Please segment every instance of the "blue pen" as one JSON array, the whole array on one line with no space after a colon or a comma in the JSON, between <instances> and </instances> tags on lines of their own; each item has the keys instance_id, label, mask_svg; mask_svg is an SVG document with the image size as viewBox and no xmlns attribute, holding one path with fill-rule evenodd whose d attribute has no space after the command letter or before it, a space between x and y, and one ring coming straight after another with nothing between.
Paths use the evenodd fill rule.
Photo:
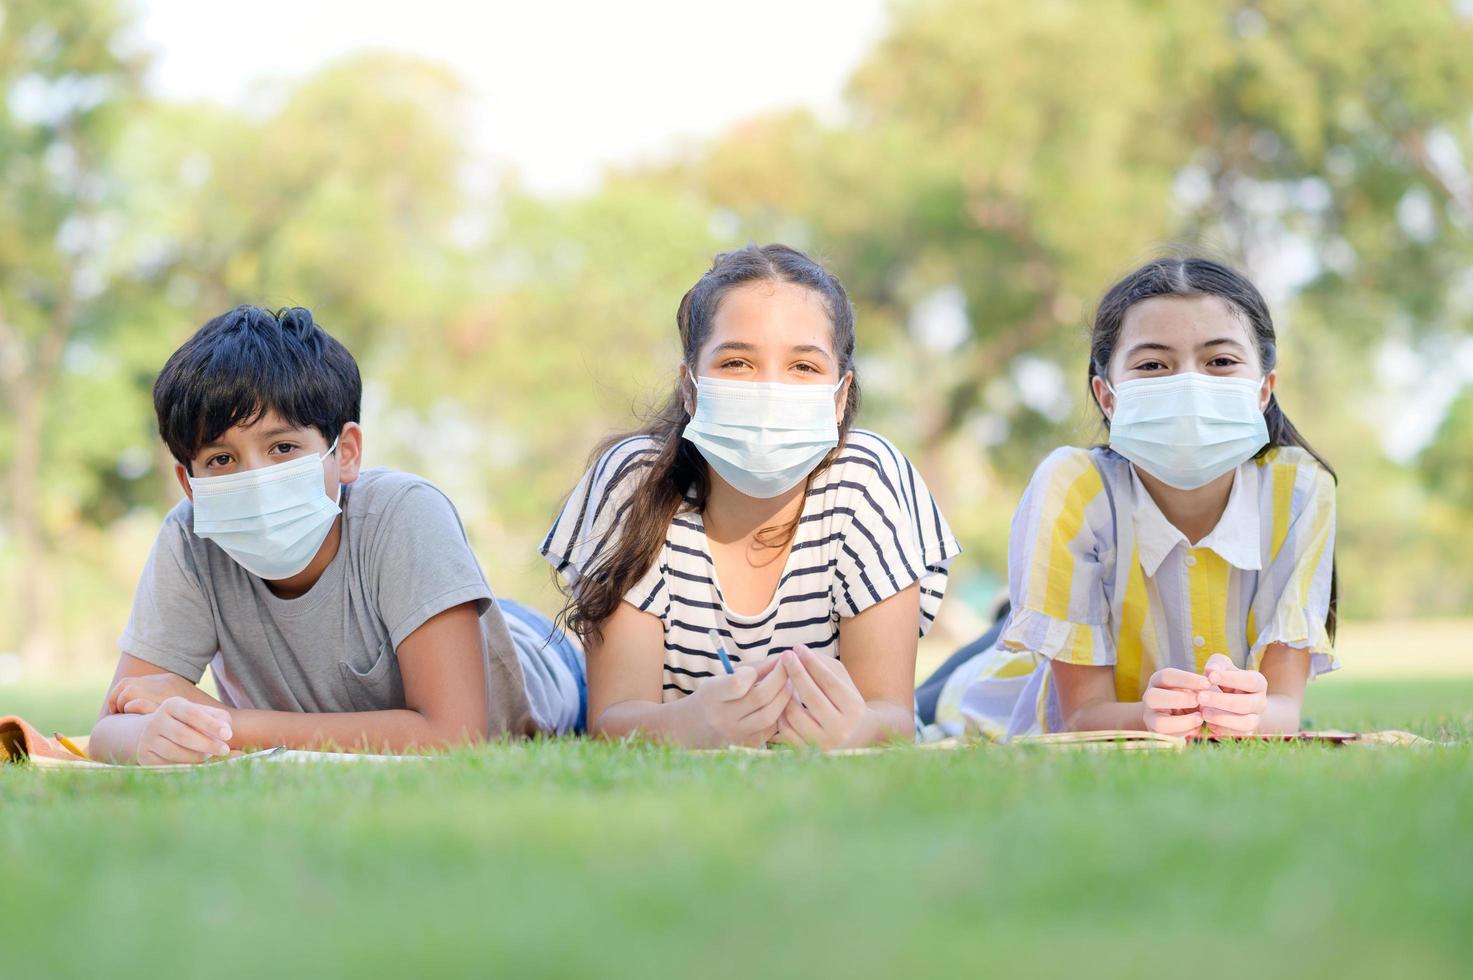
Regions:
<instances>
[{"instance_id":1,"label":"blue pen","mask_svg":"<svg viewBox=\"0 0 1473 980\"><path fill-rule=\"evenodd\" d=\"M714 645L715 651L726 673L730 674L734 673L734 669L730 660L724 649L721 635L714 629L708 630L708 635Z\"/></svg>"}]
</instances>

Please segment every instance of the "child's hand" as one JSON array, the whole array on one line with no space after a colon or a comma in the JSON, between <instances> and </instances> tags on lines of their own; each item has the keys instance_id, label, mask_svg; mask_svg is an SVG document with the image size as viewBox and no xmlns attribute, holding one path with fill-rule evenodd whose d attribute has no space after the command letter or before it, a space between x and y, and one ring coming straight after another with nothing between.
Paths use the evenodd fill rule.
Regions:
<instances>
[{"instance_id":1,"label":"child's hand","mask_svg":"<svg viewBox=\"0 0 1473 980\"><path fill-rule=\"evenodd\" d=\"M835 658L819 655L800 644L781 654L795 696L788 704L779 722L777 741L798 745L810 745L825 749L847 747L863 719L868 706L865 699L840 661Z\"/></svg>"},{"instance_id":2,"label":"child's hand","mask_svg":"<svg viewBox=\"0 0 1473 980\"><path fill-rule=\"evenodd\" d=\"M1228 737L1251 734L1257 730L1263 713L1267 706L1267 680L1259 671L1238 669L1226 655L1214 654L1204 667L1207 682L1212 687L1198 692L1197 698L1203 720L1207 723L1211 735L1215 737Z\"/></svg>"},{"instance_id":3,"label":"child's hand","mask_svg":"<svg viewBox=\"0 0 1473 980\"><path fill-rule=\"evenodd\" d=\"M791 696L780 657L768 657L756 667L745 665L737 668L733 674L716 676L703 681L691 696L700 712L701 725L706 729L705 744L715 747L731 745L763 746L775 736L779 719Z\"/></svg>"},{"instance_id":4,"label":"child's hand","mask_svg":"<svg viewBox=\"0 0 1473 980\"><path fill-rule=\"evenodd\" d=\"M1153 674L1142 697L1143 720L1147 730L1175 736L1190 736L1199 730L1204 722L1203 711L1200 707L1200 694L1210 686L1208 678L1195 673L1174 668L1163 668Z\"/></svg>"},{"instance_id":5,"label":"child's hand","mask_svg":"<svg viewBox=\"0 0 1473 980\"><path fill-rule=\"evenodd\" d=\"M109 713L124 713L145 714L155 711L163 701L170 697L181 697L197 704L223 709L223 705L180 676L170 673L153 674L125 677L116 682L108 694L106 704Z\"/></svg>"},{"instance_id":6,"label":"child's hand","mask_svg":"<svg viewBox=\"0 0 1473 980\"><path fill-rule=\"evenodd\" d=\"M167 697L148 718L139 739L136 756L138 764L145 765L201 763L212 757L226 755L229 751L228 741L232 733L229 713L223 709L196 704L182 697Z\"/></svg>"}]
</instances>

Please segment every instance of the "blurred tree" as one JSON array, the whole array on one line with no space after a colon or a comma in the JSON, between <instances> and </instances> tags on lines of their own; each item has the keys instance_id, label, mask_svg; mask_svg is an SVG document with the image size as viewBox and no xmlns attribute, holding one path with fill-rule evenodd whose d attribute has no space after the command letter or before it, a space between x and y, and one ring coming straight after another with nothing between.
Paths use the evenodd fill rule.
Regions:
<instances>
[{"instance_id":1,"label":"blurred tree","mask_svg":"<svg viewBox=\"0 0 1473 980\"><path fill-rule=\"evenodd\" d=\"M1170 4L1149 0L1016 4L1000 0L905 0L894 5L894 24L851 80L849 118L826 125L803 113L769 117L731 131L703 158L668 173L733 213L745 238L785 237L820 251L842 272L863 314L861 342L891 370L878 372L879 417L909 438L947 500L983 511L982 523L952 507L967 535L988 541L985 558L1001 564L1002 536L986 530L1049 445L1097 437L1083 386L1088 306L1112 279L1175 240L1243 266L1266 291L1280 319L1285 407L1334 459L1350 460L1358 481L1342 502L1342 554L1369 573L1366 534L1390 521L1402 539L1419 537L1415 511L1385 511L1388 460L1373 451L1376 427L1358 394L1375 385L1374 348L1387 333L1445 348L1447 333L1467 332L1473 285L1473 175L1473 12L1442 0L1412 2L1273 0ZM1346 576L1352 611L1375 611L1380 588L1371 574ZM1439 576L1436 564L1416 560L1411 549L1406 569L1427 584ZM993 468L1010 487L1002 494L986 476ZM1471 582L1449 608L1471 602Z\"/></svg>"},{"instance_id":2,"label":"blurred tree","mask_svg":"<svg viewBox=\"0 0 1473 980\"><path fill-rule=\"evenodd\" d=\"M112 169L111 152L127 112L137 105L141 58L127 52L121 41L122 16L113 0L22 0L0 6L0 260L0 365L5 411L0 423L0 454L8 471L4 524L15 540L13 584L5 604L16 618L5 634L32 661L45 661L52 653L41 628L60 603L53 578L47 523L48 509L58 505L43 481L43 441L66 357L80 343L97 343L126 318L117 304L118 277L109 251L125 219L119 207L123 192Z\"/></svg>"}]
</instances>

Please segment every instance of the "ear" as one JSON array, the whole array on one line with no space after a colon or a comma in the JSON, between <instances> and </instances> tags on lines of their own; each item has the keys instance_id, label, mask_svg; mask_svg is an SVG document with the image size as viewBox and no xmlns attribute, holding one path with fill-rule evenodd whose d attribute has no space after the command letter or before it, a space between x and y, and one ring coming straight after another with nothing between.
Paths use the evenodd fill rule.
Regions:
<instances>
[{"instance_id":1,"label":"ear","mask_svg":"<svg viewBox=\"0 0 1473 980\"><path fill-rule=\"evenodd\" d=\"M836 392L836 422L839 426L843 426L848 406L848 394L852 380L853 374L852 370L845 373Z\"/></svg>"},{"instance_id":2,"label":"ear","mask_svg":"<svg viewBox=\"0 0 1473 980\"><path fill-rule=\"evenodd\" d=\"M176 478L188 499L193 500L192 489L189 482L189 473L183 464L176 462L174 466L174 471Z\"/></svg>"},{"instance_id":3,"label":"ear","mask_svg":"<svg viewBox=\"0 0 1473 980\"><path fill-rule=\"evenodd\" d=\"M338 462L338 482L342 484L350 484L358 478L361 466L363 446L363 431L359 424L348 421L344 426L339 437L337 450L335 455Z\"/></svg>"},{"instance_id":4,"label":"ear","mask_svg":"<svg viewBox=\"0 0 1473 980\"><path fill-rule=\"evenodd\" d=\"M1266 375L1259 397L1260 405L1260 411L1266 411L1269 403L1276 389L1277 371L1273 370Z\"/></svg>"},{"instance_id":5,"label":"ear","mask_svg":"<svg viewBox=\"0 0 1473 980\"><path fill-rule=\"evenodd\" d=\"M1115 408L1115 397L1105 380L1098 375L1091 379L1091 389L1096 402L1107 419L1112 419Z\"/></svg>"}]
</instances>

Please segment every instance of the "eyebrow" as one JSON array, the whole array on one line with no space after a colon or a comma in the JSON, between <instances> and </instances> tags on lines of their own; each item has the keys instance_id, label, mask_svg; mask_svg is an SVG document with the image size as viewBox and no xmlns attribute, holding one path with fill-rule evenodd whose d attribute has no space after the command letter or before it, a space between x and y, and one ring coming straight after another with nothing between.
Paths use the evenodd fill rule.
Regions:
<instances>
[{"instance_id":1,"label":"eyebrow","mask_svg":"<svg viewBox=\"0 0 1473 980\"><path fill-rule=\"evenodd\" d=\"M300 429L289 425L281 425L259 434L258 438L269 439L284 435L295 434ZM218 439L208 444L203 446L196 452L196 456L218 449L229 449L224 443Z\"/></svg>"},{"instance_id":2,"label":"eyebrow","mask_svg":"<svg viewBox=\"0 0 1473 980\"><path fill-rule=\"evenodd\" d=\"M1170 351L1175 350L1171 345L1155 342L1144 342L1133 346L1126 355L1128 359L1140 352L1147 351ZM1197 346L1198 351L1218 346L1232 346L1244 351L1247 349L1242 343L1234 339L1224 337L1207 341Z\"/></svg>"},{"instance_id":3,"label":"eyebrow","mask_svg":"<svg viewBox=\"0 0 1473 980\"><path fill-rule=\"evenodd\" d=\"M735 352L752 353L758 350L757 345L739 341L728 341L716 346L712 351L713 356L725 352ZM791 347L789 353L802 354L816 354L832 361L832 356L826 349L818 345L804 344Z\"/></svg>"}]
</instances>

